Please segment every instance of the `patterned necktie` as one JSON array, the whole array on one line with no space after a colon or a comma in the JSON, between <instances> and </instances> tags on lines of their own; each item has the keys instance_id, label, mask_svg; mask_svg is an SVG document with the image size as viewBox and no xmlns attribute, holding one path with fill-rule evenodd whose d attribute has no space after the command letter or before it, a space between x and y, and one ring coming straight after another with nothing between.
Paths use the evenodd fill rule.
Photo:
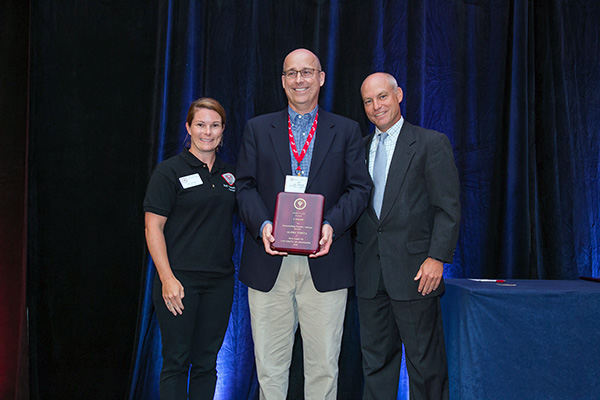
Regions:
<instances>
[{"instance_id":1,"label":"patterned necktie","mask_svg":"<svg viewBox=\"0 0 600 400\"><path fill-rule=\"evenodd\" d=\"M376 152L373 168L374 196L373 194L373 207L379 219L380 216L385 188L385 180L387 160L387 154L385 145L385 141L388 135L387 132L382 132L379 141Z\"/></svg>"}]
</instances>

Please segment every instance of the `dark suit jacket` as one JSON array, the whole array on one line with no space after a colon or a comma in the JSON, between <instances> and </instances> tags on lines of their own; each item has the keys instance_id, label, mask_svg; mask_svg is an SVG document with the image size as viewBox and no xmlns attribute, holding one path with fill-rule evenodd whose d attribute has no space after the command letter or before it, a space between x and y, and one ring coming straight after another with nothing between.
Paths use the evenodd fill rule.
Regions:
<instances>
[{"instance_id":1,"label":"dark suit jacket","mask_svg":"<svg viewBox=\"0 0 600 400\"><path fill-rule=\"evenodd\" d=\"M349 229L356 221L366 207L371 187L371 181L365 164L361 133L358 124L354 121L325 111L319 107L319 117L306 193L319 193L325 197L324 217L334 229L334 241L327 256L308 260L312 277L316 290L323 292L354 286L353 257ZM288 108L282 111L255 117L247 122L245 129L238 159L236 184L237 196L240 217L246 228L239 277L246 285L260 291L269 291L275 283L282 261L282 256L271 256L266 253L262 242L260 228L264 220L273 220L277 193L284 191L285 177L292 174L288 128Z\"/></svg>"},{"instance_id":2,"label":"dark suit jacket","mask_svg":"<svg viewBox=\"0 0 600 400\"><path fill-rule=\"evenodd\" d=\"M417 290L419 282L413 280L424 260L429 256L446 262L451 262L458 236L460 216L460 192L458 176L450 143L446 136L438 132L418 127L404 121L396 146L388 174L381 213L381 220L377 219L370 197L369 205L357 223L357 235L355 248L356 260L356 292L359 297L373 298L377 292L381 272L388 293L393 300L408 300L424 298ZM443 279L438 289L427 296L438 296L444 292ZM373 134L365 138L367 159Z\"/></svg>"}]
</instances>

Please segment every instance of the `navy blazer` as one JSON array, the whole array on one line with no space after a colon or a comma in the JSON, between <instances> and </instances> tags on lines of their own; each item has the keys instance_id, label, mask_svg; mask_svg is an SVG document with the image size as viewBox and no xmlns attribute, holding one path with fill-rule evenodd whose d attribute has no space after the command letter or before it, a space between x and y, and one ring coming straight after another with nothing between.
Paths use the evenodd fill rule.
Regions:
<instances>
[{"instance_id":1,"label":"navy blazer","mask_svg":"<svg viewBox=\"0 0 600 400\"><path fill-rule=\"evenodd\" d=\"M371 182L365 162L361 131L357 123L347 118L333 114L319 108L319 117L306 193L319 193L325 197L324 217L334 229L334 241L327 255L309 260L312 279L317 291L324 292L354 286L353 253L349 229L356 221L366 207L371 187ZM286 175L292 175L288 126L288 108L282 111L256 117L248 121L245 127L237 165L236 190L240 218L246 227L239 275L239 279L251 288L266 292L274 286L282 261L282 256L271 256L265 252L260 230L264 220L273 220L277 193L284 191Z\"/></svg>"},{"instance_id":2,"label":"navy blazer","mask_svg":"<svg viewBox=\"0 0 600 400\"><path fill-rule=\"evenodd\" d=\"M368 207L357 223L357 234L355 246L356 260L356 294L364 298L374 298L382 275L389 297L395 300L410 300L423 298L418 289L419 282L413 280L423 262L428 257L451 263L459 232L460 212L460 191L458 175L450 142L445 134L415 126L404 120L396 145L387 178L380 219L376 215L370 198ZM443 278L439 287L427 296L440 296L444 291ZM365 139L367 161L373 134Z\"/></svg>"}]
</instances>

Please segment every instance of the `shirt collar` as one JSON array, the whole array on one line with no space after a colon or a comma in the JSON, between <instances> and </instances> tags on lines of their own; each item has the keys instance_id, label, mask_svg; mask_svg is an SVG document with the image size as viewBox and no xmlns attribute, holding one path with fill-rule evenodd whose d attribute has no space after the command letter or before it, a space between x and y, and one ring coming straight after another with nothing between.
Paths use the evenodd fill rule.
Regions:
<instances>
[{"instance_id":1,"label":"shirt collar","mask_svg":"<svg viewBox=\"0 0 600 400\"><path fill-rule=\"evenodd\" d=\"M388 137L390 137L394 140L396 140L399 135L400 132L403 125L404 119L401 115L401 118L392 126L387 130ZM375 136L379 136L382 132L379 128L375 127Z\"/></svg>"},{"instance_id":2,"label":"shirt collar","mask_svg":"<svg viewBox=\"0 0 600 400\"><path fill-rule=\"evenodd\" d=\"M184 148L184 149L180 154L183 159L192 167L201 167L207 165L200 160L190 152L188 148ZM223 166L223 163L218 155L217 155L214 162L212 171L220 170Z\"/></svg>"},{"instance_id":3,"label":"shirt collar","mask_svg":"<svg viewBox=\"0 0 600 400\"><path fill-rule=\"evenodd\" d=\"M301 115L307 115L305 114L300 114L295 111L289 106L288 107L288 113L291 121L292 120L293 121L296 116ZM310 120L314 120L315 115L318 108L318 104L313 110L308 113L306 113L310 115Z\"/></svg>"}]
</instances>

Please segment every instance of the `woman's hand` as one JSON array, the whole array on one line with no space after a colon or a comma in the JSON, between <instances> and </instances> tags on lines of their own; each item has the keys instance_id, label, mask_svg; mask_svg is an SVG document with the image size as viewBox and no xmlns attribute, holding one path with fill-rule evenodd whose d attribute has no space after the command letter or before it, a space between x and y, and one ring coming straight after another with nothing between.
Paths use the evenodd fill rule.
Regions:
<instances>
[{"instance_id":1,"label":"woman's hand","mask_svg":"<svg viewBox=\"0 0 600 400\"><path fill-rule=\"evenodd\" d=\"M174 278L162 283L162 296L164 300L165 304L167 308L174 316L181 315L183 312L184 307L182 301L185 295L184 292L184 288L179 281L175 278Z\"/></svg>"},{"instance_id":2,"label":"woman's hand","mask_svg":"<svg viewBox=\"0 0 600 400\"><path fill-rule=\"evenodd\" d=\"M184 294L184 289L180 282L176 279L171 269L167 253L167 248L164 233L164 227L168 218L149 212L145 212L145 228L147 245L162 284L162 296L168 310L176 316L182 314L184 307L182 301Z\"/></svg>"}]
</instances>

